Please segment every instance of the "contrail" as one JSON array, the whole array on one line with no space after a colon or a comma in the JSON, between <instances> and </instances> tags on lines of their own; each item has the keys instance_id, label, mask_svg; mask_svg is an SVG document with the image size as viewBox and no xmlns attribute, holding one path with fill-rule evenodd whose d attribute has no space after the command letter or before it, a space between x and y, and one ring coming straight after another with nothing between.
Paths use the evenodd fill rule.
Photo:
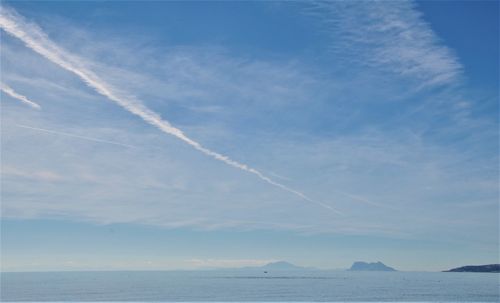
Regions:
<instances>
[{"instance_id":1,"label":"contrail","mask_svg":"<svg viewBox=\"0 0 500 303\"><path fill-rule=\"evenodd\" d=\"M130 145L122 143L111 141L99 139L83 136L73 134L64 132L51 130L35 127L28 126L19 124L15 124L15 126L22 128L34 130L48 133L60 135L77 138L95 142L104 143L122 146L126 147L135 148L135 146Z\"/></svg>"},{"instance_id":2,"label":"contrail","mask_svg":"<svg viewBox=\"0 0 500 303\"><path fill-rule=\"evenodd\" d=\"M16 92L10 87L4 83L0 83L0 90L12 97L36 109L41 109L40 105L28 99L27 97L20 94Z\"/></svg>"},{"instance_id":3,"label":"contrail","mask_svg":"<svg viewBox=\"0 0 500 303\"><path fill-rule=\"evenodd\" d=\"M326 204L318 201L313 200L297 190L292 189L280 183L274 181L257 170L204 147L199 143L186 136L181 130L173 126L167 121L162 119L160 115L146 107L138 100L132 96L125 96L86 67L82 60L70 54L49 39L49 37L37 25L25 22L24 18L11 9L7 9L4 7L0 14L0 27L6 32L24 42L27 47L38 53L62 68L76 75L90 87L100 94L119 105L131 113L138 116L148 123L158 128L163 132L174 136L188 144L199 151L209 156L236 168L246 171L255 175L264 181L281 189L297 196L307 201L340 214L341 212Z\"/></svg>"}]
</instances>

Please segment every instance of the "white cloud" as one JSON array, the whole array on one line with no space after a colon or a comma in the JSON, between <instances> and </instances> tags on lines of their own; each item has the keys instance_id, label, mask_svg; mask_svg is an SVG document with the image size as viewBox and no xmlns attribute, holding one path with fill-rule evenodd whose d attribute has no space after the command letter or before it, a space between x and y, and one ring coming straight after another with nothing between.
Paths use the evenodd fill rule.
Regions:
<instances>
[{"instance_id":1,"label":"white cloud","mask_svg":"<svg viewBox=\"0 0 500 303\"><path fill-rule=\"evenodd\" d=\"M39 105L26 97L20 94L15 91L10 87L3 83L1 83L0 86L0 90L2 91L13 98L22 102L36 109L41 109L40 105Z\"/></svg>"},{"instance_id":2,"label":"white cloud","mask_svg":"<svg viewBox=\"0 0 500 303\"><path fill-rule=\"evenodd\" d=\"M131 113L141 118L146 122L156 127L163 132L174 136L183 141L204 154L231 166L255 175L262 180L272 185L297 196L308 202L318 205L324 208L342 215L341 212L329 205L319 201L313 200L301 192L277 182L266 176L254 168L231 159L229 157L213 151L203 146L189 137L181 130L171 125L171 123L163 119L158 113L151 110L144 105L132 95L124 94L110 85L87 67L89 64L82 59L68 53L48 38L46 34L36 25L28 23L14 11L10 9L5 8L1 11L0 20L0 27L8 33L24 42L28 47L64 69L76 75L90 87L100 94L112 101Z\"/></svg>"},{"instance_id":3,"label":"white cloud","mask_svg":"<svg viewBox=\"0 0 500 303\"><path fill-rule=\"evenodd\" d=\"M236 157L240 162L251 163L293 187L305 188L315 199L336 204L347 216L334 216L318 207L311 207L296 197L267 186L258 179L215 161L207 161L206 157L173 137L165 136L94 94L77 79L32 52L12 47L12 38L5 37L5 47L13 50L2 54L11 67L2 69L9 82L20 86L26 94L38 97L45 111L22 111L9 104L3 108L2 133L2 162L23 172L55 172L64 178L64 187L32 179L29 187L19 178L3 178L2 213L6 218L61 217L104 224L121 222L147 224L169 228L252 230L259 229L286 230L298 233L328 233L386 235L393 237L408 237L431 232L442 235L472 234L474 230L483 231L481 225L495 222L496 172L486 144L497 142L496 132L490 126L476 123L473 128L451 122L445 108L426 107L431 103L439 103L448 96L420 94L394 110L393 91L405 86L399 81L378 85L379 74L365 68L365 74L329 76L294 61L229 56L226 52L193 47L188 49L129 50L123 45L134 45L130 40L116 45L108 41L103 42L89 35L80 41L90 53L76 51L96 73L106 75L106 82L120 89L120 95L132 95L152 109L168 117L199 142ZM65 136L42 135L28 129L18 128L15 123L133 145L134 149L108 144L98 144ZM91 47L96 47L121 64L96 61ZM480 238L490 239L494 234L481 231ZM57 43L71 50L71 44L63 39ZM425 75L413 72L407 75L414 79ZM13 65L22 61L31 62L25 66ZM392 69L397 74L398 65L393 62ZM463 205L472 205L465 213ZM37 80L28 81L33 73Z\"/></svg>"},{"instance_id":4,"label":"white cloud","mask_svg":"<svg viewBox=\"0 0 500 303\"><path fill-rule=\"evenodd\" d=\"M428 23L423 18L421 13L417 9L414 1L319 1L314 3L314 8L307 10L309 14L319 18L323 22L327 32L331 35L333 53L339 58L348 62L354 62L362 66L368 66L391 73L402 78L410 79L418 88L455 84L461 79L462 67L453 51L444 45Z\"/></svg>"}]
</instances>

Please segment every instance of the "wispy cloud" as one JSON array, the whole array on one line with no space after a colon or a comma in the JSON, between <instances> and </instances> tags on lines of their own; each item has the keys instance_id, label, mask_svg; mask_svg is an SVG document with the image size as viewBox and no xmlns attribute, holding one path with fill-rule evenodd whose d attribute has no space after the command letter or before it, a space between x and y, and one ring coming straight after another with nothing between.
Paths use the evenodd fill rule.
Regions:
<instances>
[{"instance_id":1,"label":"wispy cloud","mask_svg":"<svg viewBox=\"0 0 500 303\"><path fill-rule=\"evenodd\" d=\"M422 19L422 15L416 8L416 3L412 1L317 1L306 11L321 20L327 33L331 34L332 40L331 48L335 55L344 60L379 69L416 81L419 88L453 84L461 78L462 67L453 51L444 45L428 23Z\"/></svg>"},{"instance_id":2,"label":"wispy cloud","mask_svg":"<svg viewBox=\"0 0 500 303\"><path fill-rule=\"evenodd\" d=\"M27 129L29 129L41 132L59 135L76 138L90 141L109 144L121 146L126 147L134 148L135 146L118 142L111 141L88 137L86 136L77 135L65 132L58 131L35 127L18 124L15 125L15 126Z\"/></svg>"},{"instance_id":3,"label":"wispy cloud","mask_svg":"<svg viewBox=\"0 0 500 303\"><path fill-rule=\"evenodd\" d=\"M40 105L32 101L25 96L20 94L15 91L10 87L4 83L0 83L0 90L12 97L22 102L23 103L28 105L36 109L41 109Z\"/></svg>"},{"instance_id":4,"label":"wispy cloud","mask_svg":"<svg viewBox=\"0 0 500 303\"><path fill-rule=\"evenodd\" d=\"M46 29L53 29L59 46L86 60L79 61L99 75L122 96L133 96L205 145L215 147L223 154L234 155L244 163L251 163L268 177L294 188L304 188L320 201L335 201L335 207L347 213L332 220L331 213L263 183L260 179L209 159L173 136L167 136L132 116L87 87L76 77L5 34L2 72L3 79L16 88L18 83L26 95L36 97L44 107L43 113L14 106L5 106L2 124L2 162L23 172L55 172L64 178L64 186L20 175L3 178L2 216L20 218L50 218L54 216L100 224L126 222L173 228L201 230L284 230L296 233L337 233L405 237L423 234L463 241L465 234L493 243L495 234L480 226L497 222L497 126L472 117L469 125L457 124L449 118L457 93L467 88L423 89L416 94L410 89L417 86L417 74L398 75L395 65L380 66L363 60L370 50L346 42L344 61L329 53L315 64L296 54L252 55L244 51L232 52L231 44L214 50L211 45L155 45L143 43L127 35L119 35L121 40L106 40L111 35L86 32L83 39L74 33L85 29L75 19L62 27L50 20ZM40 134L14 125L19 124L126 143L140 147L133 149ZM470 109L498 102L459 97L471 103ZM338 64L344 65L346 73L330 73ZM393 97L402 90L407 94L401 98ZM360 65L351 63L359 53ZM324 39L320 43L333 45L332 40ZM473 209L464 209L463 205L475 205Z\"/></svg>"},{"instance_id":5,"label":"wispy cloud","mask_svg":"<svg viewBox=\"0 0 500 303\"><path fill-rule=\"evenodd\" d=\"M226 156L208 149L189 137L181 130L173 126L167 121L161 118L159 114L149 109L138 100L132 96L123 94L118 90L110 85L88 68L86 62L82 59L68 53L52 41L49 38L38 26L27 22L13 10L3 7L0 18L0 27L8 33L24 42L28 47L64 69L76 75L90 87L100 94L119 105L131 113L138 116L148 123L158 128L163 132L174 136L188 144L197 150L213 158L223 162L233 167L246 171L255 175L265 182L298 196L307 201L337 213L341 214L341 212L327 204L312 199L300 192L275 181L266 176L259 171L245 164L240 163Z\"/></svg>"},{"instance_id":6,"label":"wispy cloud","mask_svg":"<svg viewBox=\"0 0 500 303\"><path fill-rule=\"evenodd\" d=\"M2 175L7 176L14 177L18 177L44 182L55 182L62 181L66 178L55 172L47 170L28 171L8 166L2 166Z\"/></svg>"}]
</instances>

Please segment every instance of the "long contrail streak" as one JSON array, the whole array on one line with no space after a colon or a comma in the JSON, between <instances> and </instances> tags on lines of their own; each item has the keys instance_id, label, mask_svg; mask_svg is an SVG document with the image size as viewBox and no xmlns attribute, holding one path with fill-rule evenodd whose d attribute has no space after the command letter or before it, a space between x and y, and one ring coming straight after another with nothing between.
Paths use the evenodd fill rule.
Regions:
<instances>
[{"instance_id":1,"label":"long contrail streak","mask_svg":"<svg viewBox=\"0 0 500 303\"><path fill-rule=\"evenodd\" d=\"M36 109L41 109L40 105L32 101L25 96L20 94L15 91L10 87L4 83L0 83L0 90L2 91L13 98L18 100L25 104L26 104Z\"/></svg>"},{"instance_id":2,"label":"long contrail streak","mask_svg":"<svg viewBox=\"0 0 500 303\"><path fill-rule=\"evenodd\" d=\"M4 7L1 12L0 17L0 27L6 32L24 42L26 46L64 69L71 72L76 75L95 91L116 103L131 113L138 116L148 123L156 127L166 133L174 136L188 144L199 151L209 156L236 168L246 171L255 175L264 181L279 188L295 195L307 201L340 214L341 212L326 204L318 201L313 200L297 190L292 189L280 183L274 181L257 170L204 147L199 143L186 136L181 130L173 126L167 121L162 119L160 115L146 107L138 100L132 96L125 96L103 80L85 66L84 61L70 54L49 39L47 35L36 25L28 23L20 16L12 10Z\"/></svg>"},{"instance_id":3,"label":"long contrail streak","mask_svg":"<svg viewBox=\"0 0 500 303\"><path fill-rule=\"evenodd\" d=\"M122 146L126 147L135 148L135 146L130 145L122 143L111 141L94 138L78 135L73 134L59 131L51 130L35 127L28 126L19 124L15 124L15 126L22 128L34 130L43 132L48 133L54 134L71 137L96 142Z\"/></svg>"}]
</instances>

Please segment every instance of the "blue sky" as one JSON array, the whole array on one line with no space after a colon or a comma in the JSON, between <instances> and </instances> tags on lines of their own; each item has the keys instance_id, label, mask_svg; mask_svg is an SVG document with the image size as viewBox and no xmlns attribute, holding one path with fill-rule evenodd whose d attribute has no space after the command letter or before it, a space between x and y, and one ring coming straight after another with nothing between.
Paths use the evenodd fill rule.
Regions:
<instances>
[{"instance_id":1,"label":"blue sky","mask_svg":"<svg viewBox=\"0 0 500 303\"><path fill-rule=\"evenodd\" d=\"M498 1L349 2L116 2L4 1L1 14L2 216L2 271L142 269L188 269L258 265L278 259L321 268L345 268L355 261L381 261L402 270L440 270L462 265L498 262L498 27Z\"/></svg>"}]
</instances>

